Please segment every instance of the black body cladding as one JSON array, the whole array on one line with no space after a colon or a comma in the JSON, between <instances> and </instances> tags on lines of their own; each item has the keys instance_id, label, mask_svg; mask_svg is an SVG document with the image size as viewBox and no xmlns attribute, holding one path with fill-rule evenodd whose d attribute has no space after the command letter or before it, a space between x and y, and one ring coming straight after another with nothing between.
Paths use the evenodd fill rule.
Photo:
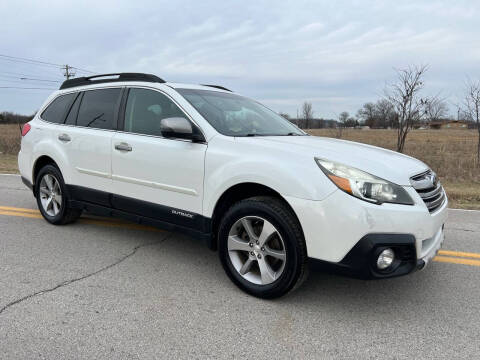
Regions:
<instances>
[{"instance_id":1,"label":"black body cladding","mask_svg":"<svg viewBox=\"0 0 480 360\"><path fill-rule=\"evenodd\" d=\"M66 185L69 195L72 200L70 206L103 216L111 216L123 218L127 220L142 224L156 227L168 230L175 230L180 231L201 239L206 242L207 246L211 248L211 219L198 214L187 211L114 194L110 193L74 185Z\"/></svg>"}]
</instances>

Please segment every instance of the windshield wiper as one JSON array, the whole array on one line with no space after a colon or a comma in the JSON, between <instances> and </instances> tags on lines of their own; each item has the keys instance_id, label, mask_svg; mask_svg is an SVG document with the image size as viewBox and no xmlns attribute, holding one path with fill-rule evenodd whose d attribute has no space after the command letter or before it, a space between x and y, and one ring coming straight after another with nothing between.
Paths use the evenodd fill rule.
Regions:
<instances>
[{"instance_id":1,"label":"windshield wiper","mask_svg":"<svg viewBox=\"0 0 480 360\"><path fill-rule=\"evenodd\" d=\"M302 135L297 133L291 132L290 133L284 134L263 134L253 133L249 133L242 136L249 137L266 136L302 136Z\"/></svg>"}]
</instances>

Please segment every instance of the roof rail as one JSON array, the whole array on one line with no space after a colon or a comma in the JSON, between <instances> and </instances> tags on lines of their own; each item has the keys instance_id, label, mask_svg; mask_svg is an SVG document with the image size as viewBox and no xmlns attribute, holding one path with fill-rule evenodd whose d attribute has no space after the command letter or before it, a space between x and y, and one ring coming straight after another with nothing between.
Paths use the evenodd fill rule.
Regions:
<instances>
[{"instance_id":1,"label":"roof rail","mask_svg":"<svg viewBox=\"0 0 480 360\"><path fill-rule=\"evenodd\" d=\"M60 87L60 90L80 86L91 85L101 83L117 82L128 81L139 81L161 83L165 83L165 81L155 75L142 73L112 73L110 74L102 74L85 77L80 77L71 79L64 81ZM110 78L115 76L117 78Z\"/></svg>"},{"instance_id":2,"label":"roof rail","mask_svg":"<svg viewBox=\"0 0 480 360\"><path fill-rule=\"evenodd\" d=\"M203 86L211 87L227 91L232 92L233 92L233 91L229 89L219 85L202 84L199 84Z\"/></svg>"}]
</instances>

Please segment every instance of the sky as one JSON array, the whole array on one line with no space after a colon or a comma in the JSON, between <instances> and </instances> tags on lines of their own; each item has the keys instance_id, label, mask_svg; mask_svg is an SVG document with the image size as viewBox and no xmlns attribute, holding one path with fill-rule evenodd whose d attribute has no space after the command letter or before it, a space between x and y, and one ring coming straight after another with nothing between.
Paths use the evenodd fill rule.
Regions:
<instances>
[{"instance_id":1,"label":"sky","mask_svg":"<svg viewBox=\"0 0 480 360\"><path fill-rule=\"evenodd\" d=\"M466 78L480 79L480 29L478 25L480 1L302 1L255 1L245 0L159 1L44 1L0 0L2 19L0 38L0 55L19 57L57 64L52 65L23 62L0 56L0 110L29 114L37 110L52 90L60 85L64 75L59 65L66 64L79 68L77 77L93 73L136 72L152 73L172 82L219 84L260 101L275 111L295 116L304 101L312 102L315 117L336 118L344 110L353 115L365 102L374 101L381 97L386 86L395 80L395 70L414 65L429 65L423 92L426 96L440 94L449 104L452 114L456 113L455 107L461 100ZM49 81L20 80L21 76ZM14 89L1 87L25 87L36 89Z\"/></svg>"}]
</instances>

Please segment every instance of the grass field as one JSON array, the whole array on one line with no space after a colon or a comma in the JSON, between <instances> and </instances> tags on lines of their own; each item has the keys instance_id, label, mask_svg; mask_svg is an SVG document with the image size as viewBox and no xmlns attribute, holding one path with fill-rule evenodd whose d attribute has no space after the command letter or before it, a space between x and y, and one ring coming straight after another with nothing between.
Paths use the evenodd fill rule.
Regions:
<instances>
[{"instance_id":1,"label":"grass field","mask_svg":"<svg viewBox=\"0 0 480 360\"><path fill-rule=\"evenodd\" d=\"M20 149L20 140L21 138L19 126L16 124L9 125L0 125L0 173L18 173L17 158L17 154Z\"/></svg>"},{"instance_id":2,"label":"grass field","mask_svg":"<svg viewBox=\"0 0 480 360\"><path fill-rule=\"evenodd\" d=\"M476 130L414 130L408 136L405 149L405 153L421 160L430 166L436 171L447 191L450 201L450 207L455 207L467 209L480 209L480 170L477 166L475 152L478 136ZM0 125L0 172L7 173L14 173L18 172L16 155L20 146L20 135L18 125ZM349 129L342 132L342 139L356 141L394 150L396 142L396 130L357 130ZM336 131L329 129L316 129L308 131L313 135L333 137L337 135Z\"/></svg>"}]
</instances>

